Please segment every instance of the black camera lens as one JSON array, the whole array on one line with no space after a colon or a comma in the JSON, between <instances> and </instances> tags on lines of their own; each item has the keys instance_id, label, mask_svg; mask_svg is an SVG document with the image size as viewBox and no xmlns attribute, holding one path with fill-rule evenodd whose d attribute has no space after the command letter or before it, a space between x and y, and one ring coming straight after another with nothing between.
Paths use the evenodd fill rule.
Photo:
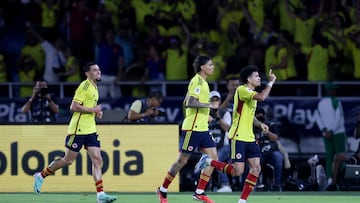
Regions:
<instances>
[{"instance_id":1,"label":"black camera lens","mask_svg":"<svg viewBox=\"0 0 360 203\"><path fill-rule=\"evenodd\" d=\"M41 88L40 90L40 94L44 96L47 94L48 94L48 89L46 88Z\"/></svg>"},{"instance_id":2,"label":"black camera lens","mask_svg":"<svg viewBox=\"0 0 360 203\"><path fill-rule=\"evenodd\" d=\"M158 116L162 117L166 116L166 113L162 111L157 111L159 112L158 115Z\"/></svg>"}]
</instances>

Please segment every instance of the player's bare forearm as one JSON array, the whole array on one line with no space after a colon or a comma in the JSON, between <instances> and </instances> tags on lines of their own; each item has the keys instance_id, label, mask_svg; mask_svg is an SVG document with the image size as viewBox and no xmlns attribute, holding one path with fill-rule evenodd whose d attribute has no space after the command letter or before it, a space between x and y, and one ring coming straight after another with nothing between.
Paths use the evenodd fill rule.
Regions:
<instances>
[{"instance_id":1,"label":"player's bare forearm","mask_svg":"<svg viewBox=\"0 0 360 203\"><path fill-rule=\"evenodd\" d=\"M91 108L85 107L82 105L74 101L73 101L70 106L70 110L73 112L88 113L95 113L97 112L96 109L97 108L99 107Z\"/></svg>"},{"instance_id":2,"label":"player's bare forearm","mask_svg":"<svg viewBox=\"0 0 360 203\"><path fill-rule=\"evenodd\" d=\"M187 101L186 103L186 107L195 108L208 108L209 106L209 104L207 103L203 103L201 102L197 99L195 97L189 96Z\"/></svg>"},{"instance_id":3,"label":"player's bare forearm","mask_svg":"<svg viewBox=\"0 0 360 203\"><path fill-rule=\"evenodd\" d=\"M261 128L261 122L258 120L257 120L256 116L254 119L254 123L253 121L255 127Z\"/></svg>"}]
</instances>

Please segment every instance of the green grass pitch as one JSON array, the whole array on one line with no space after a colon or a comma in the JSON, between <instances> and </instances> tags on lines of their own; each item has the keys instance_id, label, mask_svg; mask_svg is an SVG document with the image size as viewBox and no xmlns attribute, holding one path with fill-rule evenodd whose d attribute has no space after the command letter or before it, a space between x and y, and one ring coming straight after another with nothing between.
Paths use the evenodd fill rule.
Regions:
<instances>
[{"instance_id":1,"label":"green grass pitch","mask_svg":"<svg viewBox=\"0 0 360 203\"><path fill-rule=\"evenodd\" d=\"M283 193L275 192L255 192L248 198L248 203L353 203L360 202L360 192L281 192ZM36 195L31 193L0 193L0 203L76 203L96 203L95 197L95 193L71 193L67 194L61 193L45 193L40 195ZM158 203L157 197L155 193L109 193L118 196L116 203ZM224 194L214 193L209 192L208 195L217 203L237 203L240 193L236 192ZM187 192L183 192L179 193L169 193L168 199L170 203L184 203L191 202L196 203L199 201L193 201L192 198L191 193Z\"/></svg>"}]
</instances>

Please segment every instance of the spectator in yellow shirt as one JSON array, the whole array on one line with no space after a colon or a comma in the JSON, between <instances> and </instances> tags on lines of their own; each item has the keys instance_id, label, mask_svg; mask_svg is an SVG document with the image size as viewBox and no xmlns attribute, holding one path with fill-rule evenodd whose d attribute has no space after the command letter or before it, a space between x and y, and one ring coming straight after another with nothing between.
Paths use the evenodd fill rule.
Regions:
<instances>
[{"instance_id":1,"label":"spectator in yellow shirt","mask_svg":"<svg viewBox=\"0 0 360 203\"><path fill-rule=\"evenodd\" d=\"M310 46L311 44L311 37L315 28L316 20L321 16L324 5L324 1L322 0L320 2L319 8L318 12L314 15L311 15L307 9L300 9L298 16L294 11L290 9L290 4L289 6L288 0L284 0L287 10L289 16L295 19L295 23L294 42L299 43L303 46Z\"/></svg>"}]
</instances>

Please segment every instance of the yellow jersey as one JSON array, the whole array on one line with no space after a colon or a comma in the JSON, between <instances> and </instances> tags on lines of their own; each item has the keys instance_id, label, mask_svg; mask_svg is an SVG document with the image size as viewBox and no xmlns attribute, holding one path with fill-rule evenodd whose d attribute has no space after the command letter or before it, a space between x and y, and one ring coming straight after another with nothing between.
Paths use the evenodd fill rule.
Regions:
<instances>
[{"instance_id":1,"label":"yellow jersey","mask_svg":"<svg viewBox=\"0 0 360 203\"><path fill-rule=\"evenodd\" d=\"M68 135L85 135L92 134L97 132L95 119L96 113L86 113L74 112L70 121L68 129ZM96 107L99 97L98 90L97 86L92 83L88 80L85 80L79 85L75 92L73 99L75 102L79 103L85 107L90 108Z\"/></svg>"},{"instance_id":2,"label":"yellow jersey","mask_svg":"<svg viewBox=\"0 0 360 203\"><path fill-rule=\"evenodd\" d=\"M209 108L186 108L185 113L185 118L182 124L182 130L195 131L201 132L208 131ZM190 96L194 97L200 101L201 103L205 103L209 104L209 100L210 94L209 86L206 80L202 78L199 74L196 74L191 80L188 86L188 90L186 96L186 97L190 97Z\"/></svg>"},{"instance_id":3,"label":"yellow jersey","mask_svg":"<svg viewBox=\"0 0 360 203\"><path fill-rule=\"evenodd\" d=\"M257 100L254 100L253 97L257 92L256 92L245 85L240 85L236 90L234 97L233 115L232 124L229 131L228 135L230 139L233 139L246 142L255 142L255 136L253 130L253 123L256 109L257 105Z\"/></svg>"}]
</instances>

